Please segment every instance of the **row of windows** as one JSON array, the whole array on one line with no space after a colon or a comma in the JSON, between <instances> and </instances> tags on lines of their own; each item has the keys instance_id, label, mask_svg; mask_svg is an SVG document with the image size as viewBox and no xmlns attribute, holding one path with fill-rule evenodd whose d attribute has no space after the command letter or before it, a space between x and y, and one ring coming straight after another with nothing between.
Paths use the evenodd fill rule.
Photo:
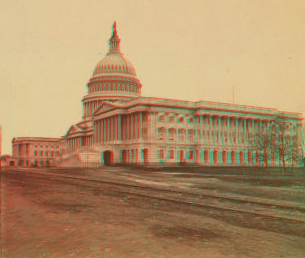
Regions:
<instances>
[{"instance_id":1,"label":"row of windows","mask_svg":"<svg viewBox=\"0 0 305 258\"><path fill-rule=\"evenodd\" d=\"M192 123L194 122L194 118L186 118L186 119L183 117L178 117L176 121L174 116L168 116L167 118L167 122L172 123L174 122L177 121L177 123L184 123L184 122L188 123ZM159 115L157 121L160 122L165 122L165 116L163 115Z\"/></svg>"},{"instance_id":2,"label":"row of windows","mask_svg":"<svg viewBox=\"0 0 305 258\"><path fill-rule=\"evenodd\" d=\"M165 155L164 157L164 149L159 149L157 152L157 157L160 159L164 159ZM174 159L174 150L167 150L167 159ZM194 151L192 150L186 152L186 158L189 159L193 159L194 157ZM180 153L180 158L183 159L183 156L182 158L180 152L179 155Z\"/></svg>"},{"instance_id":3,"label":"row of windows","mask_svg":"<svg viewBox=\"0 0 305 258\"><path fill-rule=\"evenodd\" d=\"M44 148L42 147L46 148L50 148L48 147L53 148L59 148L59 146L52 146L54 145L50 146L46 145L47 146L39 145L34 145L34 147L37 147Z\"/></svg>"},{"instance_id":4,"label":"row of windows","mask_svg":"<svg viewBox=\"0 0 305 258\"><path fill-rule=\"evenodd\" d=\"M55 155L58 156L60 154L59 151L41 151L37 152L39 151L34 151L34 155L35 157L39 155L41 158L42 156L49 157L54 157Z\"/></svg>"},{"instance_id":5,"label":"row of windows","mask_svg":"<svg viewBox=\"0 0 305 258\"><path fill-rule=\"evenodd\" d=\"M127 92L138 93L139 89L139 87L134 85L109 84L94 84L96 85L92 85L88 86L89 92L89 93L107 91L114 91Z\"/></svg>"},{"instance_id":6,"label":"row of windows","mask_svg":"<svg viewBox=\"0 0 305 258\"><path fill-rule=\"evenodd\" d=\"M100 66L96 71L97 73L102 72L116 72L114 71L121 72L130 72L134 73L134 72L131 68L127 66L127 67L119 65L111 65L107 64L109 65Z\"/></svg>"},{"instance_id":7,"label":"row of windows","mask_svg":"<svg viewBox=\"0 0 305 258\"><path fill-rule=\"evenodd\" d=\"M186 133L185 129L180 129L176 130L175 128L170 128L168 129L167 130L167 137L169 141L173 141L175 140L176 132L178 132L178 141L184 141L185 139L185 133ZM166 135L166 129L163 127L157 129L157 136L158 140L164 140ZM193 141L194 139L194 130L190 129L191 130L187 130L187 135L188 141Z\"/></svg>"}]
</instances>

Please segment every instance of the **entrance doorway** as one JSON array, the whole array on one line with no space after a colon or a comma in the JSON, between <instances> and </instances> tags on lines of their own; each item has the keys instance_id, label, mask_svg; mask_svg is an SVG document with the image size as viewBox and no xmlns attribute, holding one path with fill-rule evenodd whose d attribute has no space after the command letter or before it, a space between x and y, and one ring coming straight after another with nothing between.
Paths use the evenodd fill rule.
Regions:
<instances>
[{"instance_id":1,"label":"entrance doorway","mask_svg":"<svg viewBox=\"0 0 305 258\"><path fill-rule=\"evenodd\" d=\"M103 155L104 164L105 166L109 166L113 165L113 152L108 150L104 152Z\"/></svg>"},{"instance_id":2,"label":"entrance doorway","mask_svg":"<svg viewBox=\"0 0 305 258\"><path fill-rule=\"evenodd\" d=\"M148 155L148 150L146 147L144 150L144 154L143 152L144 156L144 164L148 164L148 157L149 153Z\"/></svg>"},{"instance_id":3,"label":"entrance doorway","mask_svg":"<svg viewBox=\"0 0 305 258\"><path fill-rule=\"evenodd\" d=\"M126 150L122 150L122 162L123 164L127 164L127 151Z\"/></svg>"}]
</instances>

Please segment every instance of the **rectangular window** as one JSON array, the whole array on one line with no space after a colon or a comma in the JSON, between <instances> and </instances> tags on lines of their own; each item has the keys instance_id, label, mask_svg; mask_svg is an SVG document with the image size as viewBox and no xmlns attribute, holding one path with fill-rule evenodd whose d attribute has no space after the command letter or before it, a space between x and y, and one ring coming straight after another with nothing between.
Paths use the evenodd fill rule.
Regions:
<instances>
[{"instance_id":1,"label":"rectangular window","mask_svg":"<svg viewBox=\"0 0 305 258\"><path fill-rule=\"evenodd\" d=\"M193 151L190 151L189 154L189 159L193 159Z\"/></svg>"},{"instance_id":2,"label":"rectangular window","mask_svg":"<svg viewBox=\"0 0 305 258\"><path fill-rule=\"evenodd\" d=\"M170 159L174 159L174 150L170 150Z\"/></svg>"},{"instance_id":3,"label":"rectangular window","mask_svg":"<svg viewBox=\"0 0 305 258\"><path fill-rule=\"evenodd\" d=\"M162 148L160 151L160 159L164 159L164 150Z\"/></svg>"},{"instance_id":4,"label":"rectangular window","mask_svg":"<svg viewBox=\"0 0 305 258\"><path fill-rule=\"evenodd\" d=\"M174 117L170 116L169 118L168 116L168 122L172 123L173 121L174 123Z\"/></svg>"}]
</instances>

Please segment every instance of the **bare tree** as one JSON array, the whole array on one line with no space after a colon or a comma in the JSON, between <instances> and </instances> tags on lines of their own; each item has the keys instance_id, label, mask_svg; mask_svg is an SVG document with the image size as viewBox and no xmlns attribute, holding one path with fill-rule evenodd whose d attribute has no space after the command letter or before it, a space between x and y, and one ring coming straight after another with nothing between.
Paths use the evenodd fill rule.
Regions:
<instances>
[{"instance_id":1,"label":"bare tree","mask_svg":"<svg viewBox=\"0 0 305 258\"><path fill-rule=\"evenodd\" d=\"M257 157L259 162L264 166L274 166L279 165L284 168L284 172L287 166L304 166L304 158L302 152L303 144L303 140L301 132L302 128L300 123L288 123L285 119L279 118L277 119L273 119L261 124L253 136L252 143L253 147L258 151Z\"/></svg>"}]
</instances>

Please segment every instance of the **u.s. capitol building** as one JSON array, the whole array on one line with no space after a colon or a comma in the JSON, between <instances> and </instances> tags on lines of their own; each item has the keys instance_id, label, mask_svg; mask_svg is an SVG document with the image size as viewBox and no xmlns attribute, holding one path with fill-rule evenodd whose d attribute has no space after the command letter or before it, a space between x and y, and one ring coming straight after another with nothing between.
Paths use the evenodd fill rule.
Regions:
<instances>
[{"instance_id":1,"label":"u.s. capitol building","mask_svg":"<svg viewBox=\"0 0 305 258\"><path fill-rule=\"evenodd\" d=\"M103 165L136 163L141 164L179 164L183 163L200 165L233 166L257 166L262 164L258 157L260 152L253 143L253 139L261 132L270 127L271 122L277 119L284 121L289 131L299 133L302 120L301 114L295 113L282 112L274 109L208 102L202 101L195 102L147 97L141 96L141 82L137 79L135 68L123 55L120 50L120 41L114 22L112 35L109 41L109 50L105 57L97 64L87 86L87 94L82 98L83 110L83 116L81 121L71 126L62 138L48 138L18 137L13 139L13 155L17 160L17 165L27 166L34 165L49 165L68 160L73 157L83 163L95 159L98 164ZM278 150L267 150L272 152L267 164L274 166L281 166L280 154ZM291 141L295 141L295 137L291 137Z\"/></svg>"}]
</instances>

